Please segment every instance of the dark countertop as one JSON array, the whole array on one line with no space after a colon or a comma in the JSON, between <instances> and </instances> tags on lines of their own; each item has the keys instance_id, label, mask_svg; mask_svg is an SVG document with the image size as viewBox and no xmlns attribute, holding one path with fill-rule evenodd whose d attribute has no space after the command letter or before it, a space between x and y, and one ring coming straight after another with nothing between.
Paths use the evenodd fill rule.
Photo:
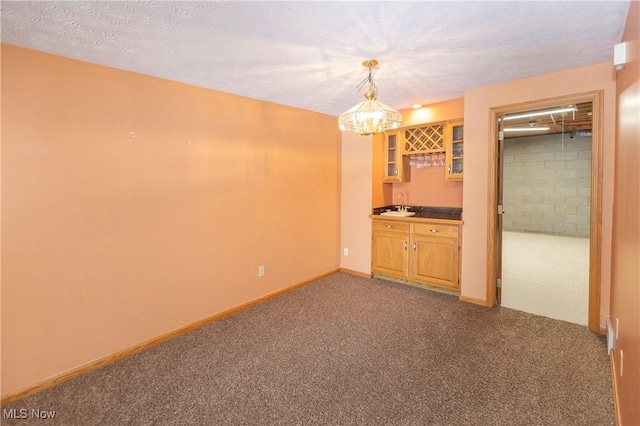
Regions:
<instances>
[{"instance_id":1,"label":"dark countertop","mask_svg":"<svg viewBox=\"0 0 640 426\"><path fill-rule=\"evenodd\" d=\"M456 220L461 220L462 216L462 208L444 207L411 206L406 206L407 210L415 213L414 218L428 218L433 219ZM383 212L391 210L396 211L398 210L397 205L392 205L372 209L372 215L378 215Z\"/></svg>"}]
</instances>

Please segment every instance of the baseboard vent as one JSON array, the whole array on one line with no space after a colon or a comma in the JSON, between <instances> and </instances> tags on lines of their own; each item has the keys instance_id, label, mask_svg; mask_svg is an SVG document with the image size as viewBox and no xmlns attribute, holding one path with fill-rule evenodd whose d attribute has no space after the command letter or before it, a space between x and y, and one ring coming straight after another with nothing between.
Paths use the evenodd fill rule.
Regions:
<instances>
[{"instance_id":1,"label":"baseboard vent","mask_svg":"<svg viewBox=\"0 0 640 426\"><path fill-rule=\"evenodd\" d=\"M610 316L606 316L606 324L607 346L607 352L610 354L613 349L614 343L614 339L615 333L613 329Z\"/></svg>"}]
</instances>

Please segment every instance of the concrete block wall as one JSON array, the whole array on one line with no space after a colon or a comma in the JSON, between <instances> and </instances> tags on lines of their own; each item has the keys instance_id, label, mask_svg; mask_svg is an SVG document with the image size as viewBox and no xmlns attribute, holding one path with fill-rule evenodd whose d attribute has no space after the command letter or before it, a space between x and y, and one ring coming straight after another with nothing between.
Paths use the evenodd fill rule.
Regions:
<instances>
[{"instance_id":1,"label":"concrete block wall","mask_svg":"<svg viewBox=\"0 0 640 426\"><path fill-rule=\"evenodd\" d=\"M591 138L557 134L531 136L505 139L503 189L504 187L504 209L503 226L504 230L543 233L585 238L589 238L590 201Z\"/></svg>"}]
</instances>

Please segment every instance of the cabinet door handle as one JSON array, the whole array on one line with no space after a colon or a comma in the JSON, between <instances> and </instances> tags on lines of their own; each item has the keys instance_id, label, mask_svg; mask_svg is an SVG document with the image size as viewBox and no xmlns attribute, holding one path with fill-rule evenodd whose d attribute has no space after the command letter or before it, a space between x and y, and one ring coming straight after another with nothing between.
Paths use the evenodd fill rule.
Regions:
<instances>
[{"instance_id":1,"label":"cabinet door handle","mask_svg":"<svg viewBox=\"0 0 640 426\"><path fill-rule=\"evenodd\" d=\"M404 249L407 250L407 241L404 241Z\"/></svg>"},{"instance_id":2,"label":"cabinet door handle","mask_svg":"<svg viewBox=\"0 0 640 426\"><path fill-rule=\"evenodd\" d=\"M436 229L430 229L431 234L432 233L435 233L440 232Z\"/></svg>"},{"instance_id":3,"label":"cabinet door handle","mask_svg":"<svg viewBox=\"0 0 640 426\"><path fill-rule=\"evenodd\" d=\"M416 251L417 249L417 245L414 241L413 246L413 250Z\"/></svg>"},{"instance_id":4,"label":"cabinet door handle","mask_svg":"<svg viewBox=\"0 0 640 426\"><path fill-rule=\"evenodd\" d=\"M391 225L386 225L386 228L390 229L394 227Z\"/></svg>"}]
</instances>

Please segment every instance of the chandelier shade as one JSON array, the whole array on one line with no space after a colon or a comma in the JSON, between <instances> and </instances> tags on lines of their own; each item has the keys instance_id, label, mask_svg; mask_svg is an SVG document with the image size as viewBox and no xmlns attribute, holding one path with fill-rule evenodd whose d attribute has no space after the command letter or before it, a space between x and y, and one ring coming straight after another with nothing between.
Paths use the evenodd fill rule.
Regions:
<instances>
[{"instance_id":1,"label":"chandelier shade","mask_svg":"<svg viewBox=\"0 0 640 426\"><path fill-rule=\"evenodd\" d=\"M379 101L374 99L362 101L339 116L338 122L340 130L347 131L352 131L362 135L366 135L383 132L388 129L394 129L399 127L402 122L402 114Z\"/></svg>"},{"instance_id":2,"label":"chandelier shade","mask_svg":"<svg viewBox=\"0 0 640 426\"><path fill-rule=\"evenodd\" d=\"M338 118L338 125L341 131L352 131L361 135L369 135L382 132L386 130L398 128L402 122L402 114L398 111L377 100L377 87L374 82L371 75L371 69L378 64L377 60L369 60L363 62L363 66L369 67L369 76L358 85L360 89L367 81L369 85L367 92L364 95L365 99L340 115Z\"/></svg>"}]
</instances>

